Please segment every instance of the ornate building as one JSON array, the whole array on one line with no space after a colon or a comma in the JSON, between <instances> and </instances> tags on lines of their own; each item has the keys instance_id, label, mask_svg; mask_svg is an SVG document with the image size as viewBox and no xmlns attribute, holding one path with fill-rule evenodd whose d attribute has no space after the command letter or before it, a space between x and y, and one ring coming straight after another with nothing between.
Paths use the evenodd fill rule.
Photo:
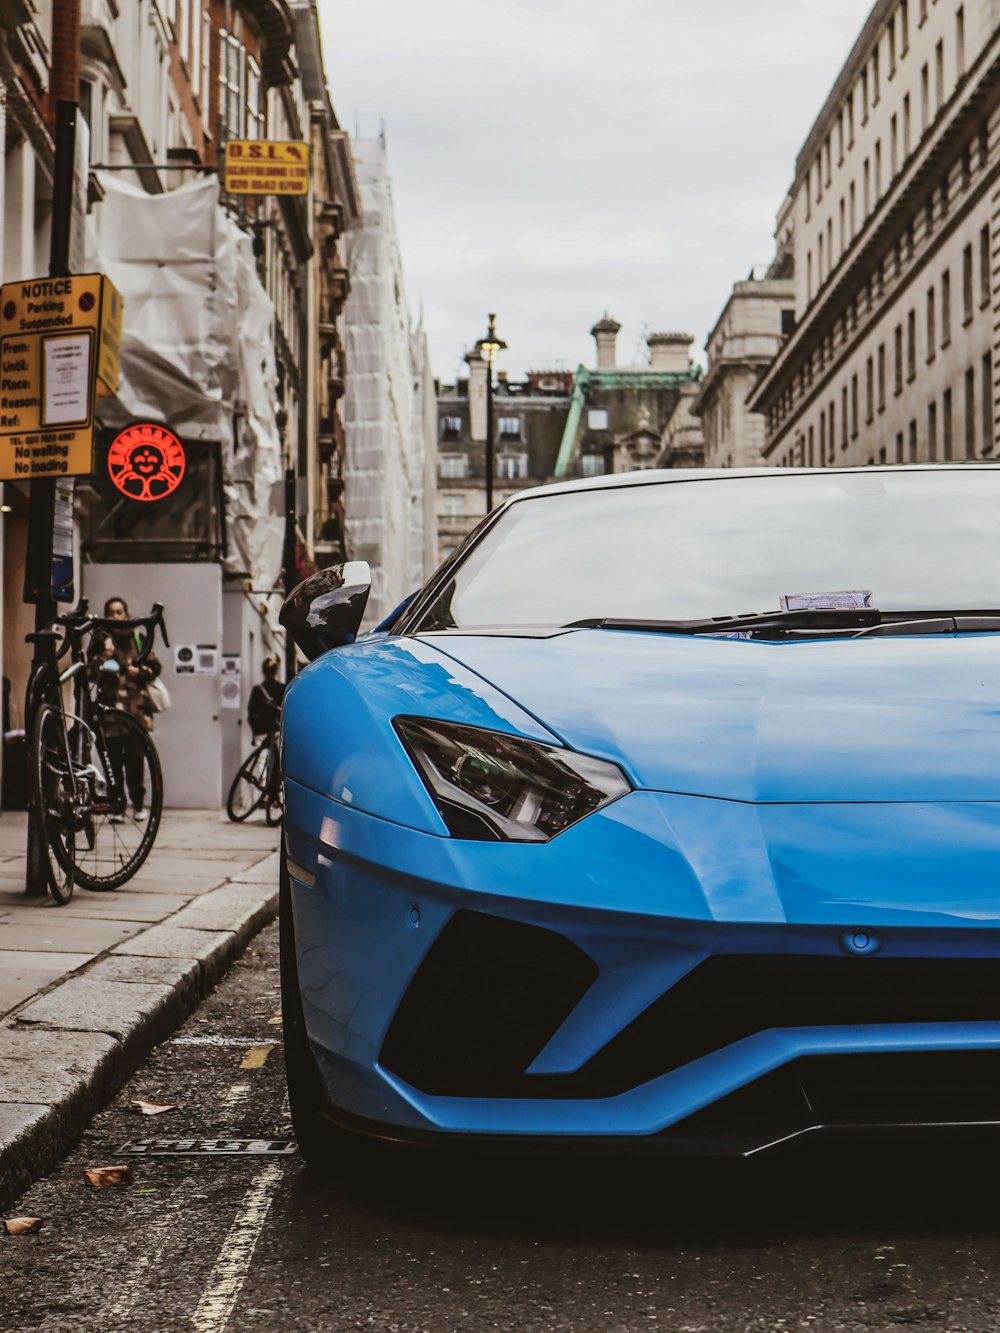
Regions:
<instances>
[{"instance_id":1,"label":"ornate building","mask_svg":"<svg viewBox=\"0 0 1000 1333\"><path fill-rule=\"evenodd\" d=\"M795 325L749 400L749 408L766 418L763 458L783 466L974 460L993 456L997 429L997 239L1000 186L1000 11L993 0L878 0L799 154L792 188L779 217L779 252L794 281Z\"/></svg>"}]
</instances>

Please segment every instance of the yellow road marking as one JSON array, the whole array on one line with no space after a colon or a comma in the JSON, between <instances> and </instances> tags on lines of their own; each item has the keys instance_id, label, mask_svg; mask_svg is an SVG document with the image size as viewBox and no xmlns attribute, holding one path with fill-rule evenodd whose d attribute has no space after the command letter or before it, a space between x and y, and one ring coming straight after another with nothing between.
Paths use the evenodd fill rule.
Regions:
<instances>
[{"instance_id":1,"label":"yellow road marking","mask_svg":"<svg viewBox=\"0 0 1000 1333\"><path fill-rule=\"evenodd\" d=\"M190 1322L197 1333L222 1333L237 1302L252 1261L256 1245L265 1222L274 1191L283 1174L280 1164L272 1163L255 1175L218 1254L215 1264Z\"/></svg>"},{"instance_id":2,"label":"yellow road marking","mask_svg":"<svg viewBox=\"0 0 1000 1333\"><path fill-rule=\"evenodd\" d=\"M267 1043L251 1047L240 1064L240 1069L257 1069L263 1067L276 1043Z\"/></svg>"}]
</instances>

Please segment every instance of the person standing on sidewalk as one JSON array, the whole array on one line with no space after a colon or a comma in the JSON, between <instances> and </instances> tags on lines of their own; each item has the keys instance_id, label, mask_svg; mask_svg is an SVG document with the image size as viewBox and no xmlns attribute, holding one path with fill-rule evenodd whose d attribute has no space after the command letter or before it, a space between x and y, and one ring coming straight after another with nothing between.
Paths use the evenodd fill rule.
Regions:
<instances>
[{"instance_id":1,"label":"person standing on sidewalk","mask_svg":"<svg viewBox=\"0 0 1000 1333\"><path fill-rule=\"evenodd\" d=\"M135 659L141 652L143 645L138 631L124 628L107 634L95 634L90 653L100 697L105 705L128 713L150 732L154 730L153 718L155 710L148 689L149 683L160 675L162 665L152 650L141 665L135 665ZM140 822L147 817L144 756L134 737L122 729L124 734L116 734L112 723L105 732L110 758L116 769L117 777L126 789L135 819ZM115 596L106 600L103 617L111 620L128 621L129 611L124 598Z\"/></svg>"},{"instance_id":2,"label":"person standing on sidewalk","mask_svg":"<svg viewBox=\"0 0 1000 1333\"><path fill-rule=\"evenodd\" d=\"M277 731L285 685L277 679L280 664L277 658L267 657L262 664L263 680L254 686L249 697L247 712L247 721L254 736L272 736Z\"/></svg>"}]
</instances>

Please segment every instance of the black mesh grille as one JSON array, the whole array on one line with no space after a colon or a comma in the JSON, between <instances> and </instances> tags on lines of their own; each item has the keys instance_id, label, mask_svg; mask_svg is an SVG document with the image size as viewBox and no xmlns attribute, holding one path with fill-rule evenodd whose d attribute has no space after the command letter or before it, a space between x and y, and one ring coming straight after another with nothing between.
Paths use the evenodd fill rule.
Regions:
<instances>
[{"instance_id":1,"label":"black mesh grille","mask_svg":"<svg viewBox=\"0 0 1000 1333\"><path fill-rule=\"evenodd\" d=\"M499 1096L512 1087L585 993L598 971L592 960L563 936L548 930L479 913L460 911L451 919L427 954L392 1021L379 1058L382 1065L423 1091L437 1095Z\"/></svg>"},{"instance_id":2,"label":"black mesh grille","mask_svg":"<svg viewBox=\"0 0 1000 1333\"><path fill-rule=\"evenodd\" d=\"M530 1076L525 1072L591 984L598 970L590 958L558 933L482 914L461 912L455 915L425 959L395 1016L382 1051L382 1063L422 1091L440 1095L538 1098L601 1098L619 1094L759 1031L786 1027L1000 1020L1000 963L993 961L719 955L706 960L670 989L573 1074Z\"/></svg>"},{"instance_id":3,"label":"black mesh grille","mask_svg":"<svg viewBox=\"0 0 1000 1333\"><path fill-rule=\"evenodd\" d=\"M929 1022L962 1022L1000 1019L1000 963L993 961L920 960L721 955L706 960L660 998L574 1074L563 1077L549 1095L598 1098L622 1092L759 1031L786 1027Z\"/></svg>"}]
</instances>

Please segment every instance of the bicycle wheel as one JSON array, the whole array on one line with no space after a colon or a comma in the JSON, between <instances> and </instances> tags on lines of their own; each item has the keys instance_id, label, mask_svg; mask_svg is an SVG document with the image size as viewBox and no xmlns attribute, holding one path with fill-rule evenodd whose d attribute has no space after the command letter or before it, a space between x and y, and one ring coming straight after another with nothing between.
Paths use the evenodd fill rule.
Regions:
<instances>
[{"instance_id":1,"label":"bicycle wheel","mask_svg":"<svg viewBox=\"0 0 1000 1333\"><path fill-rule=\"evenodd\" d=\"M230 788L226 808L229 819L234 822L242 822L263 804L267 794L269 745L266 738L251 751L241 765Z\"/></svg>"},{"instance_id":2,"label":"bicycle wheel","mask_svg":"<svg viewBox=\"0 0 1000 1333\"><path fill-rule=\"evenodd\" d=\"M95 740L87 740L85 759L91 772L92 800L82 819L76 847L76 883L92 892L114 890L133 876L150 854L160 822L163 802L162 772L158 755L147 729L131 715L109 708L98 715L93 725Z\"/></svg>"},{"instance_id":3,"label":"bicycle wheel","mask_svg":"<svg viewBox=\"0 0 1000 1333\"><path fill-rule=\"evenodd\" d=\"M72 898L75 879L75 828L76 822L74 780L67 736L60 713L50 704L42 704L37 710L33 727L30 774L32 808L39 823L39 833L45 848L45 871L48 890L57 904L64 905Z\"/></svg>"}]
</instances>

